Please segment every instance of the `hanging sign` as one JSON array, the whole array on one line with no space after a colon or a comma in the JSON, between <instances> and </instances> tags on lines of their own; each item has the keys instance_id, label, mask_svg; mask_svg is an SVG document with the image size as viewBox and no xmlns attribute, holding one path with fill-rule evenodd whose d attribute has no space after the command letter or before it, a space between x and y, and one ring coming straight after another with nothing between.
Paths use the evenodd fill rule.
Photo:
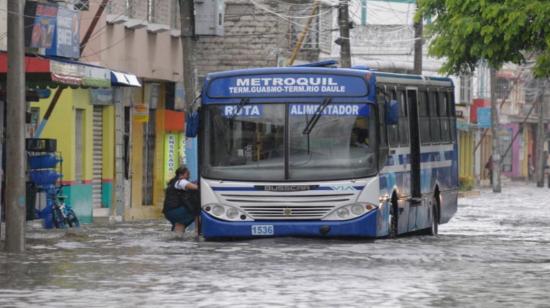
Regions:
<instances>
[{"instance_id":1,"label":"hanging sign","mask_svg":"<svg viewBox=\"0 0 550 308\"><path fill-rule=\"evenodd\" d=\"M477 124L479 128L490 128L491 126L491 108L489 107L485 107L481 108L477 108Z\"/></svg>"},{"instance_id":2,"label":"hanging sign","mask_svg":"<svg viewBox=\"0 0 550 308\"><path fill-rule=\"evenodd\" d=\"M113 103L113 89L111 88L100 88L96 89L91 89L90 91L91 97L91 101L92 105L112 105Z\"/></svg>"},{"instance_id":3,"label":"hanging sign","mask_svg":"<svg viewBox=\"0 0 550 308\"><path fill-rule=\"evenodd\" d=\"M24 12L25 17L24 21L25 27L25 46L29 48L35 48L39 49L52 47L56 24L56 20L58 7L52 4L38 3L34 1L26 1ZM45 53L41 52L39 53L43 54Z\"/></svg>"},{"instance_id":4,"label":"hanging sign","mask_svg":"<svg viewBox=\"0 0 550 308\"><path fill-rule=\"evenodd\" d=\"M46 50L46 55L56 56L77 59L80 57L80 26L80 20L78 11L72 10L68 8L60 6L57 11L57 16L56 27L51 47Z\"/></svg>"},{"instance_id":5,"label":"hanging sign","mask_svg":"<svg viewBox=\"0 0 550 308\"><path fill-rule=\"evenodd\" d=\"M165 149L164 168L165 182L167 182L174 176L175 172L179 165L179 153L178 134L169 133L165 135Z\"/></svg>"},{"instance_id":6,"label":"hanging sign","mask_svg":"<svg viewBox=\"0 0 550 308\"><path fill-rule=\"evenodd\" d=\"M133 118L136 122L140 122L144 123L148 122L149 118L149 109L147 105L145 104L138 104L134 106Z\"/></svg>"}]
</instances>

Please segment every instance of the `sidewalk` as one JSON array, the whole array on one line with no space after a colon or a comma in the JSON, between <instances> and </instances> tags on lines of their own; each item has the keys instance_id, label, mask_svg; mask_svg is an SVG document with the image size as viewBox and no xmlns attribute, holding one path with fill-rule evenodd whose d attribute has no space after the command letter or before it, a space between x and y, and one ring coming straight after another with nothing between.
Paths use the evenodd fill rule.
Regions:
<instances>
[{"instance_id":1,"label":"sidewalk","mask_svg":"<svg viewBox=\"0 0 550 308\"><path fill-rule=\"evenodd\" d=\"M481 180L481 182L470 191L459 191L458 196L460 198L474 197L479 196L482 190L490 190L492 186L491 185L489 180ZM510 185L514 185L515 183L536 186L536 182L531 180L531 181L524 179L511 179L507 177L503 176L501 179L501 186L503 189ZM548 183L546 180L543 187L544 188L548 187Z\"/></svg>"}]
</instances>

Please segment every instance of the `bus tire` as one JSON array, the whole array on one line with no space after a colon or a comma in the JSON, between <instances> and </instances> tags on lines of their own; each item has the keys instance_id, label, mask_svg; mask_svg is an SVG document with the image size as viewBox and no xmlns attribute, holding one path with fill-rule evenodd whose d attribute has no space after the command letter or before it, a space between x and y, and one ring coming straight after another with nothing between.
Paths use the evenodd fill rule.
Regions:
<instances>
[{"instance_id":1,"label":"bus tire","mask_svg":"<svg viewBox=\"0 0 550 308\"><path fill-rule=\"evenodd\" d=\"M399 213L397 200L395 196L396 195L393 195L391 201L391 205L392 205L390 213L391 213L390 225L389 236L391 238L396 238L398 235L398 219Z\"/></svg>"},{"instance_id":2,"label":"bus tire","mask_svg":"<svg viewBox=\"0 0 550 308\"><path fill-rule=\"evenodd\" d=\"M439 209L438 194L436 194L432 197L431 208L431 217L431 226L429 230L429 235L433 235L434 236L438 234L439 216Z\"/></svg>"}]
</instances>

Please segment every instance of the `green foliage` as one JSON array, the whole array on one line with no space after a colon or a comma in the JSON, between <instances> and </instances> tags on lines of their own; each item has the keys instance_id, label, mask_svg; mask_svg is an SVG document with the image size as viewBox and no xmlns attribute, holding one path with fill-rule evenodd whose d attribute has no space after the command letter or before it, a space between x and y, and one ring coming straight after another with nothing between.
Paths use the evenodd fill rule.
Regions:
<instances>
[{"instance_id":1,"label":"green foliage","mask_svg":"<svg viewBox=\"0 0 550 308\"><path fill-rule=\"evenodd\" d=\"M442 72L455 74L472 72L481 60L486 60L491 67L497 69L507 62L512 62L518 64L524 63L527 57L533 56L536 60L534 72L537 77L550 77L550 0L417 0L419 9L415 18L426 17L432 17L433 23L426 26L426 34L432 39L429 48L429 54L439 58L446 58L446 62L442 68Z\"/></svg>"}]
</instances>

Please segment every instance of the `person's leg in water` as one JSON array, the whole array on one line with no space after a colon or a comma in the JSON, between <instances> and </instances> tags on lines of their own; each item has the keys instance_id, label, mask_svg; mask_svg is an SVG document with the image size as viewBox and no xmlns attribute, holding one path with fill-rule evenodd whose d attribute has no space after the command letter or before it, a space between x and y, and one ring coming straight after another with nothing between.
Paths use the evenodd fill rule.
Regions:
<instances>
[{"instance_id":1,"label":"person's leg in water","mask_svg":"<svg viewBox=\"0 0 550 308\"><path fill-rule=\"evenodd\" d=\"M179 234L183 234L185 231L186 226L183 224L179 223L175 223L174 230L175 232Z\"/></svg>"},{"instance_id":2,"label":"person's leg in water","mask_svg":"<svg viewBox=\"0 0 550 308\"><path fill-rule=\"evenodd\" d=\"M165 216L172 224L172 230L178 234L184 234L186 227L190 225L194 221L194 217L187 209L183 207L172 209L166 212Z\"/></svg>"}]
</instances>

